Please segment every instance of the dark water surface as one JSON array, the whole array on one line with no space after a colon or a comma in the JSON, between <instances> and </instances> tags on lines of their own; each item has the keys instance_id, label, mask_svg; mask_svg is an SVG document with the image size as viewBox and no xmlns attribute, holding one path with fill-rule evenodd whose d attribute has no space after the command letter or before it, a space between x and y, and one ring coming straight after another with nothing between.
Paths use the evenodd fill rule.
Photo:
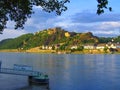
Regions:
<instances>
[{"instance_id":1,"label":"dark water surface","mask_svg":"<svg viewBox=\"0 0 120 90\"><path fill-rule=\"evenodd\" d=\"M50 79L50 86L49 84L50 90L120 90L120 55L108 54L110 55L92 55L88 54L88 55L67 54L63 55L53 54L40 54L20 53L0 53L0 59L2 62L2 67L9 68L13 68L13 65L16 64L20 64L32 66L34 70L40 71L48 74ZM31 85L28 84L27 77L25 76L14 75L4 74L0 74L0 90L47 90L45 86Z\"/></svg>"}]
</instances>

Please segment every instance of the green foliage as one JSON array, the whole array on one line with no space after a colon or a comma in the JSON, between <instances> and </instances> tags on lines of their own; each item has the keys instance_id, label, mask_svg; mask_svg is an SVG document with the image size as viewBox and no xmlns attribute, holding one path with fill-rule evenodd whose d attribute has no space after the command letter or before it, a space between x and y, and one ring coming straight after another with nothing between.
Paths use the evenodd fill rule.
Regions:
<instances>
[{"instance_id":1,"label":"green foliage","mask_svg":"<svg viewBox=\"0 0 120 90\"><path fill-rule=\"evenodd\" d=\"M26 48L29 47L30 48L38 46L45 45L46 46L47 45L51 45L52 46L54 44L58 44L66 41L67 39L64 35L64 33L67 31L65 31L60 28L56 28L52 29L45 30L38 32L31 38L27 41Z\"/></svg>"},{"instance_id":2,"label":"green foliage","mask_svg":"<svg viewBox=\"0 0 120 90\"><path fill-rule=\"evenodd\" d=\"M120 44L120 36L116 37L113 37L115 38L109 37L104 38L106 37L99 37L99 43L103 43L114 42L115 43L119 42ZM114 41L112 41L113 38Z\"/></svg>"},{"instance_id":3,"label":"green foliage","mask_svg":"<svg viewBox=\"0 0 120 90\"><path fill-rule=\"evenodd\" d=\"M83 51L84 47L82 46L80 46L76 49L79 51Z\"/></svg>"},{"instance_id":4,"label":"green foliage","mask_svg":"<svg viewBox=\"0 0 120 90\"><path fill-rule=\"evenodd\" d=\"M107 53L108 47L104 47L104 52Z\"/></svg>"},{"instance_id":5,"label":"green foliage","mask_svg":"<svg viewBox=\"0 0 120 90\"><path fill-rule=\"evenodd\" d=\"M112 11L112 8L110 7L108 7L108 0L97 0L98 4L97 6L98 10L97 8L97 14L99 15L103 13L104 13L104 9L109 9L109 11Z\"/></svg>"},{"instance_id":6,"label":"green foliage","mask_svg":"<svg viewBox=\"0 0 120 90\"><path fill-rule=\"evenodd\" d=\"M31 14L33 14L33 6L41 6L44 11L49 12L56 12L56 14L60 15L61 13L62 12L67 10L67 6L66 8L65 3L69 2L69 0L0 0L0 31L3 31L4 28L6 28L7 21L9 21L10 20L15 22L16 23L15 25L15 29L20 28L24 29L23 28L23 26L27 20L27 19L31 17Z\"/></svg>"},{"instance_id":7,"label":"green foliage","mask_svg":"<svg viewBox=\"0 0 120 90\"><path fill-rule=\"evenodd\" d=\"M26 43L29 39L29 38L33 36L33 34L27 34L23 35L19 37L12 39L7 39L0 42L0 49L15 49L24 47Z\"/></svg>"},{"instance_id":8,"label":"green foliage","mask_svg":"<svg viewBox=\"0 0 120 90\"><path fill-rule=\"evenodd\" d=\"M118 36L118 37L113 39L115 43L116 41L116 43L119 42L120 44L120 36Z\"/></svg>"},{"instance_id":9,"label":"green foliage","mask_svg":"<svg viewBox=\"0 0 120 90\"><path fill-rule=\"evenodd\" d=\"M83 46L79 46L75 49L76 48L71 49L71 52L79 51L83 51L84 47Z\"/></svg>"},{"instance_id":10,"label":"green foliage","mask_svg":"<svg viewBox=\"0 0 120 90\"><path fill-rule=\"evenodd\" d=\"M111 42L112 38L108 37L109 38L105 37L107 38L103 37L99 37L99 43L106 43Z\"/></svg>"},{"instance_id":11,"label":"green foliage","mask_svg":"<svg viewBox=\"0 0 120 90\"><path fill-rule=\"evenodd\" d=\"M77 50L75 49L71 49L71 52L75 52Z\"/></svg>"},{"instance_id":12,"label":"green foliage","mask_svg":"<svg viewBox=\"0 0 120 90\"><path fill-rule=\"evenodd\" d=\"M52 49L53 50L55 50L55 46L53 44Z\"/></svg>"},{"instance_id":13,"label":"green foliage","mask_svg":"<svg viewBox=\"0 0 120 90\"><path fill-rule=\"evenodd\" d=\"M89 33L78 33L71 37L69 41L70 44L73 45L87 44L93 44L98 42L98 38L94 36L93 36L91 32L87 32Z\"/></svg>"},{"instance_id":14,"label":"green foliage","mask_svg":"<svg viewBox=\"0 0 120 90\"><path fill-rule=\"evenodd\" d=\"M66 42L65 44L61 45L59 49L60 50L66 50L67 46L68 46Z\"/></svg>"}]
</instances>

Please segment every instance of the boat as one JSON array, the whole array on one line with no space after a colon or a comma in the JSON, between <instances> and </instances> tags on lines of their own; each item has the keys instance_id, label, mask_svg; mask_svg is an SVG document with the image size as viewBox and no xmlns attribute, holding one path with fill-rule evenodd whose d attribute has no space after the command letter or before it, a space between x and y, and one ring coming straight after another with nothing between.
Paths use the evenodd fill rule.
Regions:
<instances>
[{"instance_id":1,"label":"boat","mask_svg":"<svg viewBox=\"0 0 120 90\"><path fill-rule=\"evenodd\" d=\"M45 85L49 84L49 80L48 75L44 75L42 74L38 76L29 76L29 82L33 84L38 84Z\"/></svg>"}]
</instances>

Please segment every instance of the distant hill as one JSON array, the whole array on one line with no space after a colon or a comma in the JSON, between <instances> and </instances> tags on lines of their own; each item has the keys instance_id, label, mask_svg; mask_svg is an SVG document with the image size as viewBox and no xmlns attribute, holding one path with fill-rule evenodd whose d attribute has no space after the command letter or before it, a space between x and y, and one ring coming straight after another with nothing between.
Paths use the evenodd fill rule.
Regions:
<instances>
[{"instance_id":1,"label":"distant hill","mask_svg":"<svg viewBox=\"0 0 120 90\"><path fill-rule=\"evenodd\" d=\"M99 38L95 36L92 36L94 35L90 32L86 33L79 33L73 32L69 32L59 27L55 28L53 28L44 30L34 33L36 34L29 33L31 34L25 34L13 39L7 39L0 42L0 49L17 49L19 48L28 49L44 45L49 46L47 45L51 46L49 45L63 44L69 46L67 47L74 45L92 44L100 43L101 40L101 42L105 42L104 39L105 38ZM119 38L118 40L120 40Z\"/></svg>"},{"instance_id":2,"label":"distant hill","mask_svg":"<svg viewBox=\"0 0 120 90\"><path fill-rule=\"evenodd\" d=\"M20 35L22 36L12 39L6 39L1 41L0 44L0 49L16 49L21 48L25 45L23 44L29 40L29 38L30 38L34 35L32 34L26 34L24 35Z\"/></svg>"}]
</instances>

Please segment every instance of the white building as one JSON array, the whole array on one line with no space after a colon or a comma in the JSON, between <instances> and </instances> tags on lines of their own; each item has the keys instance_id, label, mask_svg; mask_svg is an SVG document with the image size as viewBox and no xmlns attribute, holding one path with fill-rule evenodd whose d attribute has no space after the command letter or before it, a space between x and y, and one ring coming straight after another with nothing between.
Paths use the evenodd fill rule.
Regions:
<instances>
[{"instance_id":1,"label":"white building","mask_svg":"<svg viewBox=\"0 0 120 90\"><path fill-rule=\"evenodd\" d=\"M111 48L117 49L115 48L117 48L115 44L106 44L106 47Z\"/></svg>"},{"instance_id":2,"label":"white building","mask_svg":"<svg viewBox=\"0 0 120 90\"><path fill-rule=\"evenodd\" d=\"M84 49L95 49L95 46L93 45L84 45Z\"/></svg>"},{"instance_id":3,"label":"white building","mask_svg":"<svg viewBox=\"0 0 120 90\"><path fill-rule=\"evenodd\" d=\"M96 47L96 49L104 49L105 48L105 44L98 44Z\"/></svg>"},{"instance_id":4,"label":"white building","mask_svg":"<svg viewBox=\"0 0 120 90\"><path fill-rule=\"evenodd\" d=\"M79 47L75 46L72 46L71 49L77 49Z\"/></svg>"}]
</instances>

